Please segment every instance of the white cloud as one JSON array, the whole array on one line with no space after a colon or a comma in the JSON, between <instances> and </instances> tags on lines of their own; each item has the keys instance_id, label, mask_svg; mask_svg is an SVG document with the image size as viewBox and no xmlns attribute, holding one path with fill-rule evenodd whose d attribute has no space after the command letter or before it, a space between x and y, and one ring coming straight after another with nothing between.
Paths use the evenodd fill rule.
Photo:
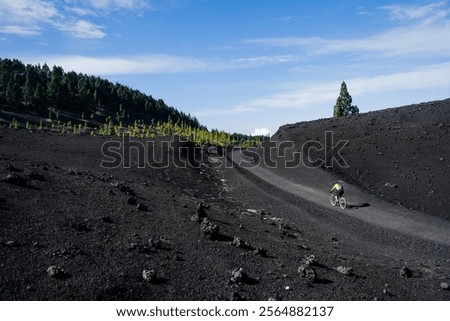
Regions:
<instances>
[{"instance_id":1,"label":"white cloud","mask_svg":"<svg viewBox=\"0 0 450 321\"><path fill-rule=\"evenodd\" d=\"M40 34L40 30L38 28L34 28L31 26L27 27L23 26L19 26L10 25L6 26L1 26L0 29L0 33L11 34L13 34L23 36L35 36Z\"/></svg>"},{"instance_id":2,"label":"white cloud","mask_svg":"<svg viewBox=\"0 0 450 321\"><path fill-rule=\"evenodd\" d=\"M380 7L380 9L387 10L392 20L402 20L409 19L413 20L432 17L435 16L442 17L442 14L446 14L449 12L445 8L447 3L444 1L434 3L427 5L423 6L405 5L393 5Z\"/></svg>"},{"instance_id":3,"label":"white cloud","mask_svg":"<svg viewBox=\"0 0 450 321\"><path fill-rule=\"evenodd\" d=\"M93 16L103 16L119 10L135 11L139 11L151 9L148 1L138 0L90 0L78 1L66 0L63 6L57 1L37 0L0 0L0 33L11 34L25 36L34 36L42 34L47 27L51 27L64 32L69 32L74 38L103 38L106 34L103 27L85 19L80 19L80 17Z\"/></svg>"},{"instance_id":4,"label":"white cloud","mask_svg":"<svg viewBox=\"0 0 450 321\"><path fill-rule=\"evenodd\" d=\"M98 9L110 11L123 10L123 9L132 11L136 10L149 9L150 5L149 1L139 0L89 0L88 3L93 7Z\"/></svg>"},{"instance_id":5,"label":"white cloud","mask_svg":"<svg viewBox=\"0 0 450 321\"><path fill-rule=\"evenodd\" d=\"M231 60L231 63L236 63L243 64L241 63L261 64L282 63L297 61L298 59L299 58L292 55L277 55L275 56L261 56L251 57L239 58L235 58Z\"/></svg>"},{"instance_id":6,"label":"white cloud","mask_svg":"<svg viewBox=\"0 0 450 321\"><path fill-rule=\"evenodd\" d=\"M67 71L72 70L78 72L89 74L100 75L141 74L177 73L182 72L192 72L201 71L208 68L207 64L199 60L174 56L158 54L145 55L128 57L92 57L75 55L61 56L31 57L22 59L33 64L44 64L61 66Z\"/></svg>"},{"instance_id":7,"label":"white cloud","mask_svg":"<svg viewBox=\"0 0 450 321\"><path fill-rule=\"evenodd\" d=\"M20 35L26 36L37 35L41 33L42 25L49 22L52 19L58 15L58 11L51 2L38 0L34 1L22 0L0 0L0 32L4 33Z\"/></svg>"},{"instance_id":8,"label":"white cloud","mask_svg":"<svg viewBox=\"0 0 450 321\"><path fill-rule=\"evenodd\" d=\"M97 25L85 20L79 20L73 23L55 24L55 26L60 30L69 32L73 37L78 38L83 38L87 39L92 38L103 38L107 34L101 30L104 28L98 25Z\"/></svg>"},{"instance_id":9,"label":"white cloud","mask_svg":"<svg viewBox=\"0 0 450 321\"><path fill-rule=\"evenodd\" d=\"M332 106L338 97L341 80L335 80L316 84L304 87L304 84L297 84L295 87L304 89L298 90L288 90L279 92L274 94L251 100L237 106L232 106L228 108L210 109L198 112L194 115L204 117L237 114L259 111L282 109L299 109L316 108L325 104ZM395 91L414 90L421 90L433 88L440 88L446 91L450 90L450 62L438 64L425 65L415 69L407 71L369 77L360 77L349 79L346 82L350 92L353 97L361 96L365 94L378 93L382 94Z\"/></svg>"},{"instance_id":10,"label":"white cloud","mask_svg":"<svg viewBox=\"0 0 450 321\"><path fill-rule=\"evenodd\" d=\"M310 55L322 55L329 54L344 53L353 55L358 54L367 54L372 58L401 57L421 57L433 55L441 57L450 57L450 42L448 38L450 34L450 21L447 17L450 11L443 8L446 4L444 1L427 6L421 7L398 6L384 7L383 8L390 11L390 16L401 17L419 20L405 26L396 27L381 33L363 38L343 39L329 39L317 37L289 37L248 39L243 41L246 43L277 47L294 47Z\"/></svg>"},{"instance_id":11,"label":"white cloud","mask_svg":"<svg viewBox=\"0 0 450 321\"><path fill-rule=\"evenodd\" d=\"M270 136L271 133L269 128L255 128L253 132L250 134L253 136Z\"/></svg>"}]
</instances>

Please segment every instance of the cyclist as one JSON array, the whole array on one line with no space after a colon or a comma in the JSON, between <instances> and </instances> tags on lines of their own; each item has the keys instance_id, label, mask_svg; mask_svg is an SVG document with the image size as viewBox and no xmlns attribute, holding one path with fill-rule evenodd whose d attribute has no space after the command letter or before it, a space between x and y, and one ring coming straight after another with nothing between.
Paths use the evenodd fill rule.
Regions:
<instances>
[{"instance_id":1,"label":"cyclist","mask_svg":"<svg viewBox=\"0 0 450 321\"><path fill-rule=\"evenodd\" d=\"M344 189L343 185L337 182L334 182L334 183L331 190L330 189L330 193L332 193L338 197L339 199L344 193Z\"/></svg>"}]
</instances>

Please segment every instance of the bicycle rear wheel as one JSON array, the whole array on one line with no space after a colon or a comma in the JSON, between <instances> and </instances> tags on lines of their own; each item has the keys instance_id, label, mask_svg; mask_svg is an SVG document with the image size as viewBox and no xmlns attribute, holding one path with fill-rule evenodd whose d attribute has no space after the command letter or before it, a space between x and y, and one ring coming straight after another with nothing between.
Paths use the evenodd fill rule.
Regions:
<instances>
[{"instance_id":1,"label":"bicycle rear wheel","mask_svg":"<svg viewBox=\"0 0 450 321\"><path fill-rule=\"evenodd\" d=\"M341 208L342 209L346 209L347 205L345 198L341 197L339 200L339 205Z\"/></svg>"}]
</instances>

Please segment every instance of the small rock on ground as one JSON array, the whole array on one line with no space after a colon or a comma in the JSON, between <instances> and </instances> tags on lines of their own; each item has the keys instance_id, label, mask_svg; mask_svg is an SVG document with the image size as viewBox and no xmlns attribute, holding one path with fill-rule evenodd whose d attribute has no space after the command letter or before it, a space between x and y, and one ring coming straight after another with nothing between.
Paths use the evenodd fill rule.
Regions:
<instances>
[{"instance_id":1,"label":"small rock on ground","mask_svg":"<svg viewBox=\"0 0 450 321\"><path fill-rule=\"evenodd\" d=\"M155 270L143 270L142 275L143 279L147 282L151 283L155 283L157 281L157 277L156 272Z\"/></svg>"},{"instance_id":2,"label":"small rock on ground","mask_svg":"<svg viewBox=\"0 0 450 321\"><path fill-rule=\"evenodd\" d=\"M400 276L407 278L411 278L413 275L412 271L408 268L406 267L402 267L402 269L400 271Z\"/></svg>"},{"instance_id":3,"label":"small rock on ground","mask_svg":"<svg viewBox=\"0 0 450 321\"><path fill-rule=\"evenodd\" d=\"M245 282L247 279L248 281L248 276L246 272L242 269L244 268L240 268L233 270L231 274L231 282L236 283Z\"/></svg>"},{"instance_id":4,"label":"small rock on ground","mask_svg":"<svg viewBox=\"0 0 450 321\"><path fill-rule=\"evenodd\" d=\"M47 269L47 273L49 277L57 279L63 279L68 277L68 275L64 270L64 269L59 266L51 266Z\"/></svg>"},{"instance_id":5,"label":"small rock on ground","mask_svg":"<svg viewBox=\"0 0 450 321\"><path fill-rule=\"evenodd\" d=\"M352 275L353 273L353 268L351 267L338 266L336 269L339 273L346 275Z\"/></svg>"}]
</instances>

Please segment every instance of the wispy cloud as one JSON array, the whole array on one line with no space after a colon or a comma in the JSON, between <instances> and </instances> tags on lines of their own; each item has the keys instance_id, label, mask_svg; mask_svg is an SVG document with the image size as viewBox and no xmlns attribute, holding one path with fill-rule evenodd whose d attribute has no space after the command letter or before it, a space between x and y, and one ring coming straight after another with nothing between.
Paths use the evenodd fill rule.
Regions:
<instances>
[{"instance_id":1,"label":"wispy cloud","mask_svg":"<svg viewBox=\"0 0 450 321\"><path fill-rule=\"evenodd\" d=\"M212 73L230 70L258 68L265 65L269 65L287 63L298 60L293 56L261 56L226 59L201 59L190 57L177 56L164 54L143 54L131 56L93 56L71 55L53 55L37 57L19 57L27 63L38 64L36 63L62 66L66 70L72 70L78 72L103 76L114 75L145 74L163 74L186 73ZM86 22L82 24L60 26L61 30L67 28L67 30L81 38L101 36L102 30Z\"/></svg>"},{"instance_id":2,"label":"wispy cloud","mask_svg":"<svg viewBox=\"0 0 450 321\"><path fill-rule=\"evenodd\" d=\"M298 59L299 58L293 55L276 55L274 56L258 56L248 57L234 58L230 60L231 63L238 64L248 63L255 64L261 64L261 65L277 63L283 63L297 61Z\"/></svg>"},{"instance_id":3,"label":"wispy cloud","mask_svg":"<svg viewBox=\"0 0 450 321\"><path fill-rule=\"evenodd\" d=\"M92 38L102 38L106 36L106 34L103 30L103 27L90 22L85 20L78 20L78 21L66 23L56 23L54 24L59 30L69 32L73 37L78 38L83 38L87 39Z\"/></svg>"},{"instance_id":4,"label":"wispy cloud","mask_svg":"<svg viewBox=\"0 0 450 321\"><path fill-rule=\"evenodd\" d=\"M246 39L243 43L277 47L293 47L311 56L341 53L347 53L352 55L363 54L381 58L392 57L418 57L431 55L450 57L450 42L448 38L450 31L450 21L448 17L450 12L446 7L446 1L422 7L400 6L381 7L389 12L389 16L398 18L415 20L409 24L393 28L381 33L363 38L330 39L318 37L287 37Z\"/></svg>"},{"instance_id":5,"label":"wispy cloud","mask_svg":"<svg viewBox=\"0 0 450 321\"><path fill-rule=\"evenodd\" d=\"M103 0L65 1L65 5L60 5L60 2L43 0L0 0L0 33L25 36L34 36L42 34L46 28L50 27L69 34L76 38L102 38L106 36L105 28L85 18L89 16L103 16L116 11L123 10L132 11L140 13L144 10L149 10L150 6L148 1L138 0Z\"/></svg>"},{"instance_id":6,"label":"wispy cloud","mask_svg":"<svg viewBox=\"0 0 450 321\"><path fill-rule=\"evenodd\" d=\"M98 75L112 75L135 74L152 74L169 73L192 72L204 70L208 68L208 64L200 60L175 56L159 54L151 54L149 55L144 55L128 57L92 57L76 55L58 56L33 57L23 58L24 61L34 64L41 63L46 63L52 65L62 66L67 71L71 70L82 73Z\"/></svg>"},{"instance_id":7,"label":"wispy cloud","mask_svg":"<svg viewBox=\"0 0 450 321\"><path fill-rule=\"evenodd\" d=\"M29 36L37 35L41 33L42 25L48 23L58 15L58 11L51 2L38 0L34 1L18 0L0 0L0 32L10 34Z\"/></svg>"},{"instance_id":8,"label":"wispy cloud","mask_svg":"<svg viewBox=\"0 0 450 321\"><path fill-rule=\"evenodd\" d=\"M333 105L339 93L338 91L341 80L335 80L308 86L304 86L304 84L298 84L296 87L303 89L281 91L277 93L248 101L236 106L231 106L228 108L212 109L208 109L195 113L195 115L204 117L211 116L217 116L237 114L241 114L258 111L282 109L300 109L315 108L324 104ZM431 88L442 88L448 91L450 88L450 80L448 76L450 73L450 62L438 64L426 65L408 71L368 77L358 77L346 80L346 82L350 89L353 97L366 94L377 93L386 93L392 91L415 90Z\"/></svg>"},{"instance_id":9,"label":"wispy cloud","mask_svg":"<svg viewBox=\"0 0 450 321\"><path fill-rule=\"evenodd\" d=\"M379 8L382 9L387 10L392 20L414 20L426 18L428 19L433 18L440 18L448 14L448 9L446 9L447 3L445 0L440 2L434 3L425 6L405 5L397 5L383 6Z\"/></svg>"},{"instance_id":10,"label":"wispy cloud","mask_svg":"<svg viewBox=\"0 0 450 321\"><path fill-rule=\"evenodd\" d=\"M87 3L91 6L98 9L113 11L126 9L127 10L140 10L147 9L151 8L150 2L143 0L88 0Z\"/></svg>"}]
</instances>

